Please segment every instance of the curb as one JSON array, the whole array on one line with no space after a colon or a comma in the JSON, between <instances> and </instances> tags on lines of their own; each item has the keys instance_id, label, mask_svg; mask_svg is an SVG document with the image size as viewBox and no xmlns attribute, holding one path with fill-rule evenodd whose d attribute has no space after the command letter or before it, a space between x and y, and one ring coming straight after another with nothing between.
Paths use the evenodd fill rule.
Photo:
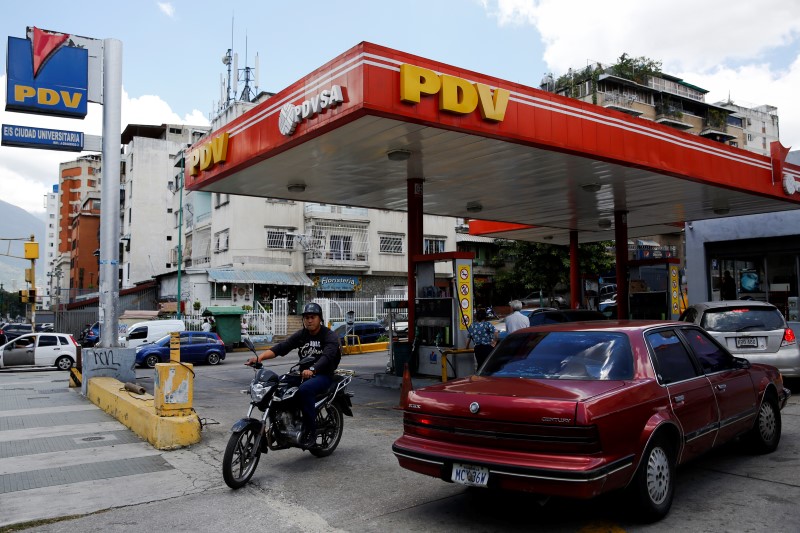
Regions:
<instances>
[{"instance_id":1,"label":"curb","mask_svg":"<svg viewBox=\"0 0 800 533\"><path fill-rule=\"evenodd\" d=\"M197 415L162 417L156 414L153 395L147 394L137 395L125 389L124 384L116 379L108 377L94 377L87 383L87 398L93 403L144 439L159 450L169 450L184 447L200 442L201 425Z\"/></svg>"}]
</instances>

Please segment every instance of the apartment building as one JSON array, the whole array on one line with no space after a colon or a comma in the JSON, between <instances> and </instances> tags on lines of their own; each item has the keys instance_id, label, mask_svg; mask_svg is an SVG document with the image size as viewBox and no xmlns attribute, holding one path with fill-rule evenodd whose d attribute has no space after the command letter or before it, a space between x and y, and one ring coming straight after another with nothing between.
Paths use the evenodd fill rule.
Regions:
<instances>
[{"instance_id":1,"label":"apartment building","mask_svg":"<svg viewBox=\"0 0 800 533\"><path fill-rule=\"evenodd\" d=\"M55 287L58 285L56 279L59 273L54 273L54 264L57 256L58 236L58 226L59 184L54 184L51 191L44 195L45 221L45 227L43 247L40 251L40 263L38 263L37 272L44 270L45 279L43 284L44 290L40 291L41 297L40 302L42 308L48 309L52 306L51 297Z\"/></svg>"}]
</instances>

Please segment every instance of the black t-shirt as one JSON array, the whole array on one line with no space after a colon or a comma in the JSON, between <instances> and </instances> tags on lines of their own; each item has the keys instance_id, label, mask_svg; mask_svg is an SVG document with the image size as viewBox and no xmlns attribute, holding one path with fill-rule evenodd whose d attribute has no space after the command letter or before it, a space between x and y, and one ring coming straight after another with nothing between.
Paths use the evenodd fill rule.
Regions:
<instances>
[{"instance_id":1,"label":"black t-shirt","mask_svg":"<svg viewBox=\"0 0 800 533\"><path fill-rule=\"evenodd\" d=\"M298 349L300 359L310 355L315 357L314 370L319 374L333 375L341 359L341 349L338 335L325 326L322 326L316 335L311 335L309 331L304 328L296 332L284 341L275 345L271 349L277 356L283 356L294 349Z\"/></svg>"}]
</instances>

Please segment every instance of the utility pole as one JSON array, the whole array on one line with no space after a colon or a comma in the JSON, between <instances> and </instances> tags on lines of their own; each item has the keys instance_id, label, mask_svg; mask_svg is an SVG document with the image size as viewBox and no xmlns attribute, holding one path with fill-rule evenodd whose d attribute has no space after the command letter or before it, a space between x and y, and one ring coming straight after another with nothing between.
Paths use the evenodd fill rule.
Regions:
<instances>
[{"instance_id":1,"label":"utility pole","mask_svg":"<svg viewBox=\"0 0 800 533\"><path fill-rule=\"evenodd\" d=\"M24 243L24 258L30 260L30 268L26 269L25 274L25 281L29 283L31 287L28 291L28 296L29 300L32 331L35 331L36 294L35 267L35 262L39 255L39 245L35 240L35 236L31 234L30 240Z\"/></svg>"}]
</instances>

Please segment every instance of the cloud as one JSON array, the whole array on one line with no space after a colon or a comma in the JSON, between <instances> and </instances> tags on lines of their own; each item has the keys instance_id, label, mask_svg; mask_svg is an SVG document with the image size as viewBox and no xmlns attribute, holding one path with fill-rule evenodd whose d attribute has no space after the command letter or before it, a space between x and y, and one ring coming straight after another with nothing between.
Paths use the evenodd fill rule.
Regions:
<instances>
[{"instance_id":1,"label":"cloud","mask_svg":"<svg viewBox=\"0 0 800 533\"><path fill-rule=\"evenodd\" d=\"M0 146L0 198L35 214L44 212L44 197L59 180L59 163L73 161L82 155L78 153ZM123 88L121 108L122 125L123 131L128 124L184 124L207 126L209 122L200 111L194 110L181 119L159 96L145 95L131 98ZM5 112L5 91L0 102L0 123L4 124L79 131L92 135L102 136L102 106L90 103L87 117L83 120L68 119L30 114ZM0 86L6 86L6 74L0 76Z\"/></svg>"},{"instance_id":2,"label":"cloud","mask_svg":"<svg viewBox=\"0 0 800 533\"><path fill-rule=\"evenodd\" d=\"M175 9L173 5L169 2L157 2L159 9L170 18L174 17Z\"/></svg>"},{"instance_id":3,"label":"cloud","mask_svg":"<svg viewBox=\"0 0 800 533\"><path fill-rule=\"evenodd\" d=\"M783 144L800 148L800 106L796 106L794 95L800 76L800 4L783 0L763 0L759 2L731 2L727 0L674 0L668 4L627 0L608 0L600 4L586 0L482 0L483 8L502 26L529 24L537 29L544 45L543 59L551 72L558 76L571 68L581 68L592 62L613 63L624 52L632 56L645 56L662 62L664 71L710 91L705 102L712 103L727 99L729 92L735 103L777 106L781 125L780 133Z\"/></svg>"}]
</instances>

